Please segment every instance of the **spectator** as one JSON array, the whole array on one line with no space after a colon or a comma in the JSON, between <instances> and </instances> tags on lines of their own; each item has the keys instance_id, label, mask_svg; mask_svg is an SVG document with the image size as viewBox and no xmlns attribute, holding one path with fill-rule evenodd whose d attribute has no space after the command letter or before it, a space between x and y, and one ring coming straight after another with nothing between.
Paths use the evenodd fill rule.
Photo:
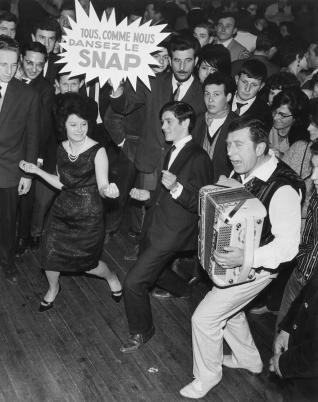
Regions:
<instances>
[{"instance_id":1,"label":"spectator","mask_svg":"<svg viewBox=\"0 0 318 402\"><path fill-rule=\"evenodd\" d=\"M14 39L16 35L17 17L13 14L10 12L7 12L0 14L0 35L5 35L10 37Z\"/></svg>"},{"instance_id":2,"label":"spectator","mask_svg":"<svg viewBox=\"0 0 318 402\"><path fill-rule=\"evenodd\" d=\"M205 79L208 75L218 71L222 72L226 75L230 75L231 71L231 63L230 54L228 50L221 45L217 44L210 44L205 46L200 50L199 54L199 58L197 66L198 76L201 83L203 83Z\"/></svg>"},{"instance_id":3,"label":"spectator","mask_svg":"<svg viewBox=\"0 0 318 402\"><path fill-rule=\"evenodd\" d=\"M213 42L214 38L214 29L213 25L209 22L201 22L196 25L193 30L193 34L195 38L199 41L201 47L202 47Z\"/></svg>"}]
</instances>

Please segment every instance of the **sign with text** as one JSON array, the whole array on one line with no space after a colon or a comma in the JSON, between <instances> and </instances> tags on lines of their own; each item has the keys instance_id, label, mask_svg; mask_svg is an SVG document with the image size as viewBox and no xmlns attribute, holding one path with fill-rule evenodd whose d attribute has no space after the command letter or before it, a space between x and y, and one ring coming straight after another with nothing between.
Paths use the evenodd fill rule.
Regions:
<instances>
[{"instance_id":1,"label":"sign with text","mask_svg":"<svg viewBox=\"0 0 318 402\"><path fill-rule=\"evenodd\" d=\"M108 20L104 12L100 21L91 3L88 16L77 0L76 1L76 22L69 18L71 29L66 28L61 45L65 51L60 54L61 59L57 62L65 64L61 71L68 72L73 76L86 74L86 82L98 77L102 87L109 79L115 89L119 86L120 82L128 78L134 88L136 88L137 77L150 89L149 76L155 75L149 65L159 64L150 54L161 50L159 43L170 34L162 31L166 25L150 25L151 21L141 25L141 18L128 25L126 18L117 25L114 9Z\"/></svg>"}]
</instances>

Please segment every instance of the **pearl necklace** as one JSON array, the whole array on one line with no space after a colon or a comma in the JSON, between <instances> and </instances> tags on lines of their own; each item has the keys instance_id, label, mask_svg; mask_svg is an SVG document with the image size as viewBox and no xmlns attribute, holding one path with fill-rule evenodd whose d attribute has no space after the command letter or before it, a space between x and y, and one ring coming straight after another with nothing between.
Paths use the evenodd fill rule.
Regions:
<instances>
[{"instance_id":1,"label":"pearl necklace","mask_svg":"<svg viewBox=\"0 0 318 402\"><path fill-rule=\"evenodd\" d=\"M87 141L87 137L86 135L83 143L78 152L73 154L72 153L70 145L70 141L68 139L67 146L67 150L68 158L70 161L71 162L75 162L78 158L80 153L85 146Z\"/></svg>"}]
</instances>

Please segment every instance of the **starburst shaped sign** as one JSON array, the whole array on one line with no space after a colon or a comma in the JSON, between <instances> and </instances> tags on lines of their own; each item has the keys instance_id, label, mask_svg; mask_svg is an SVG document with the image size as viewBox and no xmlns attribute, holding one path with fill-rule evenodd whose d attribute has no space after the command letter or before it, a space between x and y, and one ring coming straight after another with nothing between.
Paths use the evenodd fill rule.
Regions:
<instances>
[{"instance_id":1,"label":"starburst shaped sign","mask_svg":"<svg viewBox=\"0 0 318 402\"><path fill-rule=\"evenodd\" d=\"M65 63L61 72L69 72L73 76L86 74L86 82L98 78L102 87L109 79L115 89L119 86L120 82L128 78L132 85L136 89L137 77L150 89L149 76L155 75L149 65L158 65L156 59L152 57L151 53L161 50L158 44L170 34L162 31L166 25L150 25L151 21L141 25L141 18L128 25L126 17L119 25L116 24L115 11L113 10L108 20L104 12L100 21L91 3L88 16L77 0L76 1L76 22L69 18L71 29L66 28L61 45L65 51L60 54L61 59L57 63Z\"/></svg>"}]
</instances>

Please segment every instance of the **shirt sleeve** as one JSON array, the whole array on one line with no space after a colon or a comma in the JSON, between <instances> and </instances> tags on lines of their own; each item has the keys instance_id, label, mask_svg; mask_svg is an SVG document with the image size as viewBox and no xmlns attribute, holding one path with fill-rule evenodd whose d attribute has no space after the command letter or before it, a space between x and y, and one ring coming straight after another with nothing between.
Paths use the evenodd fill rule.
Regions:
<instances>
[{"instance_id":1,"label":"shirt sleeve","mask_svg":"<svg viewBox=\"0 0 318 402\"><path fill-rule=\"evenodd\" d=\"M260 247L255 250L253 267L256 268L262 267L270 269L276 269L281 263L292 260L297 255L300 239L301 217L301 196L291 186L287 185L279 188L275 193L271 199L268 212L271 225L271 230L274 237L273 241L264 246Z\"/></svg>"}]
</instances>

